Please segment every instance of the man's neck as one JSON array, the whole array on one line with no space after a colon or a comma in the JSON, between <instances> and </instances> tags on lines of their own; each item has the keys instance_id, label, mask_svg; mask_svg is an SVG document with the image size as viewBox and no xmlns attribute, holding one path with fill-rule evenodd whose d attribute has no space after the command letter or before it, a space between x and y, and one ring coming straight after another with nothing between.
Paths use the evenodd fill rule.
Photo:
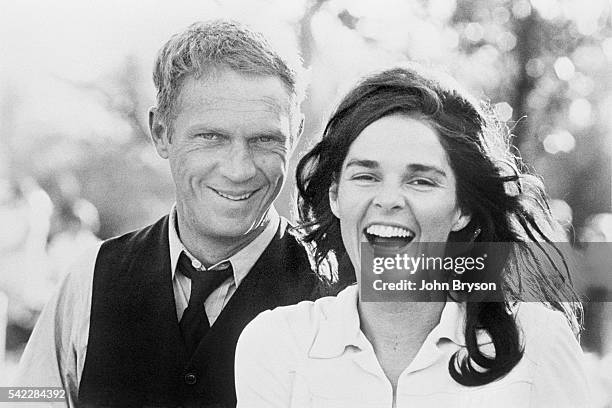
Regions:
<instances>
[{"instance_id":1,"label":"man's neck","mask_svg":"<svg viewBox=\"0 0 612 408\"><path fill-rule=\"evenodd\" d=\"M213 237L205 236L189 228L186 224L182 222L180 214L177 211L176 229L180 240L183 246L206 267L213 265L234 255L254 241L265 229L270 220L266 219L257 227L243 235L238 237Z\"/></svg>"}]
</instances>

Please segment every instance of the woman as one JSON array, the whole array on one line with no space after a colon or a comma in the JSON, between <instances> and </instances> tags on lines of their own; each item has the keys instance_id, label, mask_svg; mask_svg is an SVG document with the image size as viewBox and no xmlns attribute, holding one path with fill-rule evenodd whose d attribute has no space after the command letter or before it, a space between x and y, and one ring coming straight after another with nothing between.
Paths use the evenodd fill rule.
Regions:
<instances>
[{"instance_id":1,"label":"woman","mask_svg":"<svg viewBox=\"0 0 612 408\"><path fill-rule=\"evenodd\" d=\"M342 101L327 125L322 139L300 162L297 169L302 239L315 249L315 263L319 270L333 269L335 259L349 258L362 289L350 285L338 295L262 313L245 329L238 343L235 372L239 407L388 407L437 406L588 406L588 394L580 349L571 328L577 326L576 303L561 303L576 300L571 288L567 263L551 240L555 229L539 179L521 172L520 163L510 152L507 136L491 117L451 81L411 67L392 69L362 80ZM532 242L527 246L508 246L487 268L486 279L496 285L490 292L448 291L443 299L417 303L417 291L402 291L403 302L366 302L368 271L361 269L363 252L401 249L407 253L423 244L436 242L500 243L509 242ZM547 300L547 305L517 301L535 299Z\"/></svg>"}]
</instances>

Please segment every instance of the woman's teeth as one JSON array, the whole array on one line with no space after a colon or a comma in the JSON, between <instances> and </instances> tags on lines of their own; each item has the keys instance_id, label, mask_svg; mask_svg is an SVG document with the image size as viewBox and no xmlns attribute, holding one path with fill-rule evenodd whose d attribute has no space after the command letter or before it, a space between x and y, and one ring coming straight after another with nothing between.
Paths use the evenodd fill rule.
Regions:
<instances>
[{"instance_id":1,"label":"woman's teeth","mask_svg":"<svg viewBox=\"0 0 612 408\"><path fill-rule=\"evenodd\" d=\"M369 234L387 238L388 237L395 237L410 238L414 236L412 232L404 228L392 226L382 225L371 225L366 229L366 233Z\"/></svg>"},{"instance_id":2,"label":"woman's teeth","mask_svg":"<svg viewBox=\"0 0 612 408\"><path fill-rule=\"evenodd\" d=\"M365 236L370 245L376 248L385 248L391 250L400 250L412 242L415 236L413 232L405 228L385 225L376 224L368 227L365 232Z\"/></svg>"}]
</instances>

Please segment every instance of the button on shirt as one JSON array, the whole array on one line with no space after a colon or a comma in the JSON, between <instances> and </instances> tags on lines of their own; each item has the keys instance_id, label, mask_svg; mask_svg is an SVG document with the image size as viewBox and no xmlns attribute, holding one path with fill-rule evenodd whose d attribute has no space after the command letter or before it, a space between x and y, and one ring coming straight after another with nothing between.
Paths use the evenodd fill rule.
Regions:
<instances>
[{"instance_id":1,"label":"button on shirt","mask_svg":"<svg viewBox=\"0 0 612 408\"><path fill-rule=\"evenodd\" d=\"M95 263L100 244L80 254L73 265L69 266L68 273L59 290L50 300L43 310L22 356L16 378L12 383L17 386L54 387L65 387L67 403L48 404L55 406L75 406L86 356L89 331L93 279ZM263 232L244 248L228 259L220 262L231 262L233 269L233 278L227 280L211 293L205 301L205 309L211 325L213 324L237 288L272 240L279 226L280 217L272 207L268 213L268 222ZM177 315L179 321L188 305L191 288L190 279L177 272L178 259L183 250L193 259L181 242L176 229L176 207L172 206L168 233L171 268L168 272L171 276Z\"/></svg>"},{"instance_id":2,"label":"button on shirt","mask_svg":"<svg viewBox=\"0 0 612 408\"><path fill-rule=\"evenodd\" d=\"M263 312L245 328L239 340L236 355L236 379L238 408L276 407L349 407L354 408L393 407L393 390L377 359L372 346L361 330L357 308L358 286L350 286L335 297L329 297ZM463 328L465 313L464 305L448 301L443 310L439 323L429 334L414 359L398 378L396 407L589 407L589 394L581 350L562 314L535 303L521 303L517 311L517 320L524 336L525 354L517 366L504 378L484 386L465 387L455 382L448 373L448 363L453 353L465 347ZM478 340L486 352L491 349L489 336L481 335Z\"/></svg>"}]
</instances>

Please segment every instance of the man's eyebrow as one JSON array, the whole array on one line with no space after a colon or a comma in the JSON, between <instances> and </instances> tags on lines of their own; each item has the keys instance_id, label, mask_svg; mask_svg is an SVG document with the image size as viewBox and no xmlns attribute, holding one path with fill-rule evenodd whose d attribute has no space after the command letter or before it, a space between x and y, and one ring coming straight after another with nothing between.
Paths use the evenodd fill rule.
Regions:
<instances>
[{"instance_id":1,"label":"man's eyebrow","mask_svg":"<svg viewBox=\"0 0 612 408\"><path fill-rule=\"evenodd\" d=\"M406 166L406 170L413 172L433 172L438 174L443 177L446 177L447 175L445 171L438 167L433 165L417 164L410 164Z\"/></svg>"},{"instance_id":2,"label":"man's eyebrow","mask_svg":"<svg viewBox=\"0 0 612 408\"><path fill-rule=\"evenodd\" d=\"M253 133L252 137L263 137L261 136L269 137L280 140L285 140L289 137L286 134L279 130L261 130L263 131L258 131Z\"/></svg>"},{"instance_id":3,"label":"man's eyebrow","mask_svg":"<svg viewBox=\"0 0 612 408\"><path fill-rule=\"evenodd\" d=\"M228 134L227 130L217 127L202 125L195 125L193 126L188 128L187 131L191 133L198 134L202 133L209 134L213 134L226 135Z\"/></svg>"},{"instance_id":4,"label":"man's eyebrow","mask_svg":"<svg viewBox=\"0 0 612 408\"><path fill-rule=\"evenodd\" d=\"M352 166L356 166L368 168L373 169L375 169L379 167L379 163L377 161L364 159L359 159L355 158L348 161L345 167L348 168Z\"/></svg>"}]
</instances>

